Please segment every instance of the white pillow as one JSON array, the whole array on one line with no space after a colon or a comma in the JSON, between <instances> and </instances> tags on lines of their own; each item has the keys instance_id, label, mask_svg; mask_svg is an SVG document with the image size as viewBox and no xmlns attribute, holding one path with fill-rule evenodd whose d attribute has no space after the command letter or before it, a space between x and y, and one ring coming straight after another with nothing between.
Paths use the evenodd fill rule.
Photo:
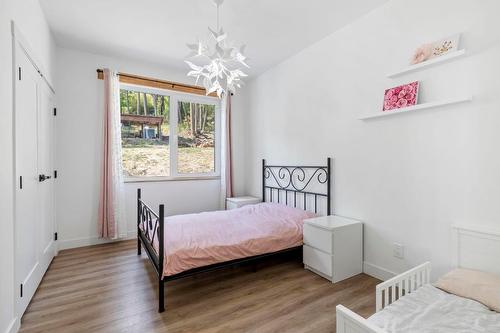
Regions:
<instances>
[{"instance_id":1,"label":"white pillow","mask_svg":"<svg viewBox=\"0 0 500 333\"><path fill-rule=\"evenodd\" d=\"M458 268L446 274L437 281L435 285L438 288L461 297L472 299L483 304L492 310L500 313L500 276L493 274L475 270Z\"/></svg>"}]
</instances>

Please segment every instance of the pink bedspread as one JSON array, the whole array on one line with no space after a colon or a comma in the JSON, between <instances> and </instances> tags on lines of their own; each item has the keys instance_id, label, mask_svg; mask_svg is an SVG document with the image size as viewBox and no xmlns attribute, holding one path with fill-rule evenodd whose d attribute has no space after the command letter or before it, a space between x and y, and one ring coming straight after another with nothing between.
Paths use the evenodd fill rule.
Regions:
<instances>
[{"instance_id":1,"label":"pink bedspread","mask_svg":"<svg viewBox=\"0 0 500 333\"><path fill-rule=\"evenodd\" d=\"M278 251L302 245L303 239L303 220L315 216L313 213L279 204L271 203L262 203L254 205L249 205L235 210L207 212L196 214L179 215L165 218L165 255L163 276L173 275L194 268L236 259Z\"/></svg>"}]
</instances>

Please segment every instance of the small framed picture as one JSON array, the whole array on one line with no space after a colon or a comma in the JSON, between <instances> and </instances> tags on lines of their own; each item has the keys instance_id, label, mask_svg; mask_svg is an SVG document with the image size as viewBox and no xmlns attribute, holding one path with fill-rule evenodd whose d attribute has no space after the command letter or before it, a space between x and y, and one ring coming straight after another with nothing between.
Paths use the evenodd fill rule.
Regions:
<instances>
[{"instance_id":1,"label":"small framed picture","mask_svg":"<svg viewBox=\"0 0 500 333\"><path fill-rule=\"evenodd\" d=\"M383 107L382 111L388 111L407 107L411 106L416 105L418 101L419 83L418 81L413 82L385 90Z\"/></svg>"},{"instance_id":2,"label":"small framed picture","mask_svg":"<svg viewBox=\"0 0 500 333\"><path fill-rule=\"evenodd\" d=\"M456 35L437 41L433 43L432 44L432 53L429 59L430 59L444 55L451 52L457 51L458 49L459 42L460 38L460 34L456 34Z\"/></svg>"},{"instance_id":3,"label":"small framed picture","mask_svg":"<svg viewBox=\"0 0 500 333\"><path fill-rule=\"evenodd\" d=\"M460 34L456 34L447 38L442 39L431 43L425 44L416 49L410 64L416 64L435 58L445 55L458 50L459 43L460 39Z\"/></svg>"}]
</instances>

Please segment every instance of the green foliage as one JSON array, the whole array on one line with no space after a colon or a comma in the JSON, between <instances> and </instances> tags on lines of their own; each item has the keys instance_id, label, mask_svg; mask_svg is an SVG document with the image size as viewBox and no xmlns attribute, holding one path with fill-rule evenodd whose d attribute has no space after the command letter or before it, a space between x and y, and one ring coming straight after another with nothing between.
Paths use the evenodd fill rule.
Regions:
<instances>
[{"instance_id":1,"label":"green foliage","mask_svg":"<svg viewBox=\"0 0 500 333\"><path fill-rule=\"evenodd\" d=\"M157 94L144 93L136 91L121 89L120 92L120 105L122 114L127 114L148 115L159 116L163 115L165 123L169 123L170 103L170 97L168 96Z\"/></svg>"},{"instance_id":2,"label":"green foliage","mask_svg":"<svg viewBox=\"0 0 500 333\"><path fill-rule=\"evenodd\" d=\"M178 108L178 134L187 137L195 137L198 135L209 136L213 138L215 133L215 105L193 103L180 101Z\"/></svg>"},{"instance_id":3,"label":"green foliage","mask_svg":"<svg viewBox=\"0 0 500 333\"><path fill-rule=\"evenodd\" d=\"M178 105L178 135L192 142L196 138L208 139L213 141L215 136L215 105L195 103L180 101ZM166 95L146 93L132 90L120 89L120 108L122 114L139 115L163 116L164 118L161 130L163 136L169 136L170 104L170 97ZM123 123L122 132L122 137L133 137L140 136L140 127L136 124L131 124Z\"/></svg>"}]
</instances>

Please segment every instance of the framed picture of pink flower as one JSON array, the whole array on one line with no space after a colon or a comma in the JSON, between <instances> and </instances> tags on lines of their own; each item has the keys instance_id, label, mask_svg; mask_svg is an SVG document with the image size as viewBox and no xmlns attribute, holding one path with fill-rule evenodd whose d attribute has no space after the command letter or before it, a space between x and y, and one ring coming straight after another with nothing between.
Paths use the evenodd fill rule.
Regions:
<instances>
[{"instance_id":1,"label":"framed picture of pink flower","mask_svg":"<svg viewBox=\"0 0 500 333\"><path fill-rule=\"evenodd\" d=\"M419 82L415 81L410 83L392 88L385 90L383 107L383 111L389 111L394 109L398 109L416 105L418 100Z\"/></svg>"}]
</instances>

